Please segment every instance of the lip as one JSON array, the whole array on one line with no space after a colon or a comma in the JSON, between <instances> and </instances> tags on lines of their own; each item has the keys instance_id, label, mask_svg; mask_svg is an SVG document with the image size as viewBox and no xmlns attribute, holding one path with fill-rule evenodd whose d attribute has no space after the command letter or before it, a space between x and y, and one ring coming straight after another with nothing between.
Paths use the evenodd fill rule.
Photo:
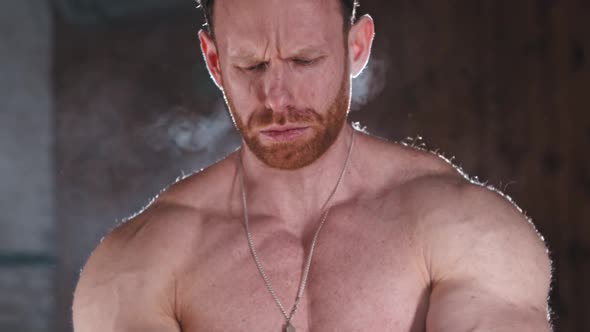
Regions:
<instances>
[{"instance_id":1,"label":"lip","mask_svg":"<svg viewBox=\"0 0 590 332\"><path fill-rule=\"evenodd\" d=\"M310 128L308 127L284 126L286 127L274 127L260 131L264 136L274 141L283 141L281 142L293 140L303 135Z\"/></svg>"}]
</instances>

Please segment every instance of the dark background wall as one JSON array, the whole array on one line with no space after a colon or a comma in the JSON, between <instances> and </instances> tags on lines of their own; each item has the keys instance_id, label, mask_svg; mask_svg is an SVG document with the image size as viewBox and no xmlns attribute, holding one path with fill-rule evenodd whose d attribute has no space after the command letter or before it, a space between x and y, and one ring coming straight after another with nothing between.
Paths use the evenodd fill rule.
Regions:
<instances>
[{"instance_id":1,"label":"dark background wall","mask_svg":"<svg viewBox=\"0 0 590 332\"><path fill-rule=\"evenodd\" d=\"M61 331L69 331L71 298L79 269L99 240L117 222L143 207L153 195L180 175L202 168L234 149L239 142L223 106L221 95L209 80L200 56L196 36L202 18L192 1L55 0L46 12L51 31L35 25L42 12L34 10L29 21L3 15L0 27L0 73L4 85L13 87L3 95L25 94L16 101L24 110L17 114L5 100L0 105L0 131L19 143L18 155L8 140L0 143L0 159L13 166L0 175L0 198L6 207L19 200L6 184L20 176L24 194L31 205L39 206L39 187L52 193L48 209L28 214L10 212L0 222L0 243L26 244L0 247L0 290L13 289L9 296L0 296L0 331ZM527 212L545 237L555 263L555 279L551 300L557 331L590 331L590 178L590 59L590 2L583 0L409 1L361 0L361 13L369 13L375 18L377 31L371 66L355 82L355 111L350 116L376 135L400 142L409 138L456 159L466 172L505 191ZM48 101L28 97L26 85L14 87L3 78L40 75L47 80ZM47 73L26 65L38 62L39 49L20 47L34 35L37 39L54 41L43 48L50 63ZM44 153L51 156L52 167L35 167L25 173L20 165L42 165ZM44 145L22 139L36 133L53 144ZM32 181L31 174L50 176L49 184ZM33 307L41 292L46 299L44 307ZM34 231L41 227L49 228L41 241ZM25 275L31 277L15 291L13 285ZM21 31L24 25L36 27L25 36ZM56 286L52 289L41 282L49 280ZM43 0L22 1L38 6ZM34 161L22 156L38 156ZM10 48L20 52L5 53Z\"/></svg>"}]
</instances>

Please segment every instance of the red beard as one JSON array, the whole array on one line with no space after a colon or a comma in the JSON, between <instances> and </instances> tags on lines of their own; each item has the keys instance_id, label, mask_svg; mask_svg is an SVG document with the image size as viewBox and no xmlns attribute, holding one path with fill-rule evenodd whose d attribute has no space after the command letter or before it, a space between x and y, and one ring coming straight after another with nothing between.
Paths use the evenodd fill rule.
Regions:
<instances>
[{"instance_id":1,"label":"red beard","mask_svg":"<svg viewBox=\"0 0 590 332\"><path fill-rule=\"evenodd\" d=\"M344 124L348 112L350 99L349 90L349 79L343 78L339 92L323 116L312 109L298 110L290 107L284 112L276 112L270 109L265 109L254 112L249 118L246 124L238 115L229 96L226 96L230 112L235 124L246 144L256 157L270 167L285 170L296 170L311 164L327 151L337 138ZM275 125L282 126L289 124L305 127L309 127L312 131L312 137L308 139L299 139L294 142L279 142L265 145L261 142L259 130Z\"/></svg>"}]
</instances>

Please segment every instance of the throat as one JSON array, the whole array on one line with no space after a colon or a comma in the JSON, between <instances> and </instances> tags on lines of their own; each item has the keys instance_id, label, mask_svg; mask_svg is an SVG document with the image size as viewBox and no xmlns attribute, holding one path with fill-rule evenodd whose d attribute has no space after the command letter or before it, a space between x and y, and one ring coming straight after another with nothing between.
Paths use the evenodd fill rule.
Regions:
<instances>
[{"instance_id":1,"label":"throat","mask_svg":"<svg viewBox=\"0 0 590 332\"><path fill-rule=\"evenodd\" d=\"M346 184L341 186L345 176L350 183L350 172L346 172L352 153L356 131L349 126L345 126L346 130L342 130L339 138L329 151L313 164L298 170L288 171L263 167L250 152L242 148L237 156L238 170L243 191L247 195L251 211L264 211L268 214L287 219L295 218L300 219L314 218L328 207L330 202L346 196L349 191ZM339 197L335 197L337 192Z\"/></svg>"}]
</instances>

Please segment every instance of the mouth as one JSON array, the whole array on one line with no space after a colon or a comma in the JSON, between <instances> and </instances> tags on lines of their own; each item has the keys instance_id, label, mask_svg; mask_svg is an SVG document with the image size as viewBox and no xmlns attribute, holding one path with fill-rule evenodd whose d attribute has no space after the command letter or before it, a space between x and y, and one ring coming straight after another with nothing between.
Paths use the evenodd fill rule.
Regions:
<instances>
[{"instance_id":1,"label":"mouth","mask_svg":"<svg viewBox=\"0 0 590 332\"><path fill-rule=\"evenodd\" d=\"M278 141L282 142L289 141L296 139L303 135L308 131L309 127L275 127L263 130L261 133L263 136L273 141Z\"/></svg>"}]
</instances>

